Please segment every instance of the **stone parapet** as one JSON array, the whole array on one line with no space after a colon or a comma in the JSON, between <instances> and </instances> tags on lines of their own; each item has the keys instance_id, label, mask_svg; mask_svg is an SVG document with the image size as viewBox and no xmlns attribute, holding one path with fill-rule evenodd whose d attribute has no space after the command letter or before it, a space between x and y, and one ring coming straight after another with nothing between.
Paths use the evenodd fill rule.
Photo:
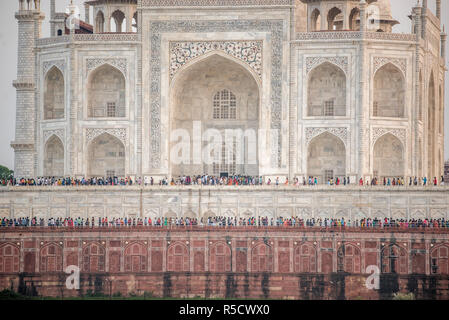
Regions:
<instances>
[{"instance_id":1,"label":"stone parapet","mask_svg":"<svg viewBox=\"0 0 449 320\"><path fill-rule=\"evenodd\" d=\"M233 187L198 186L171 187L167 186L127 186L91 187L0 187L0 217L9 217L14 218L35 216L39 218L62 217L107 217L111 218L124 217L149 217L153 219L159 217L177 217L204 218L218 216L245 218L254 217L282 218L297 217L305 219L316 218L343 218L347 221L365 218L380 218L389 217L400 219L449 218L449 187L363 187L355 186L343 187L321 186L311 187L276 186L251 187L247 186Z\"/></svg>"}]
</instances>

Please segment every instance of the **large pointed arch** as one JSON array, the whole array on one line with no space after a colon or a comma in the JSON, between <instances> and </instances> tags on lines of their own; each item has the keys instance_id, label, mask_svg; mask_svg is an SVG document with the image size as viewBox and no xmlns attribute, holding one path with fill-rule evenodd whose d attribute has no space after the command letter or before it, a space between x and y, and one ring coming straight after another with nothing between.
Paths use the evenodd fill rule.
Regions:
<instances>
[{"instance_id":1,"label":"large pointed arch","mask_svg":"<svg viewBox=\"0 0 449 320\"><path fill-rule=\"evenodd\" d=\"M44 154L43 175L47 177L60 177L64 176L64 162L65 154L64 145L60 138L56 135L52 135L46 142L44 148Z\"/></svg>"},{"instance_id":2,"label":"large pointed arch","mask_svg":"<svg viewBox=\"0 0 449 320\"><path fill-rule=\"evenodd\" d=\"M170 104L169 113L170 133L181 132L187 133L190 140L190 146L193 146L193 121L201 122L203 132L208 129L217 129L222 135L222 141L225 152L212 155L212 162L198 164L193 162L193 149L176 149L179 144L179 137L170 143L169 165L172 176L183 175L213 174L218 175L223 173L232 174L245 174L257 176L258 170L257 155L254 162L248 160L257 154L257 145L251 145L253 136L245 136L242 140L237 139L232 142L225 142L224 133L226 129L239 129L245 132L249 129L255 136L259 127L260 111L260 83L257 76L251 68L245 63L220 51L214 51L191 60L188 64L181 67L173 77L170 87ZM215 99L218 92L228 92L229 111L233 110L236 112L235 117L227 117L226 120L214 118L215 103L222 103ZM241 152L245 164L238 164L232 157L237 152ZM249 150L254 150L251 156ZM223 159L223 155L228 157Z\"/></svg>"},{"instance_id":3,"label":"large pointed arch","mask_svg":"<svg viewBox=\"0 0 449 320\"><path fill-rule=\"evenodd\" d=\"M346 148L344 142L338 137L326 131L315 137L309 143L307 151L307 175L311 177L316 177L319 183L327 183L329 179L342 178L346 176Z\"/></svg>"},{"instance_id":4,"label":"large pointed arch","mask_svg":"<svg viewBox=\"0 0 449 320\"><path fill-rule=\"evenodd\" d=\"M103 177L110 176L125 177L125 168L126 160L125 147L122 141L116 137L110 134L105 132L91 141L88 146L88 176L93 177Z\"/></svg>"}]
</instances>

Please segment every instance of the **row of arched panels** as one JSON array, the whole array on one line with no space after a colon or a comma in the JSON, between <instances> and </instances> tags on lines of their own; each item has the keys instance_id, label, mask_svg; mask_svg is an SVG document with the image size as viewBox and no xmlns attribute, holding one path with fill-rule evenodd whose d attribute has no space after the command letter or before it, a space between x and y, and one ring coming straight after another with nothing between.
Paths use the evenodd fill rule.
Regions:
<instances>
[{"instance_id":1,"label":"row of arched panels","mask_svg":"<svg viewBox=\"0 0 449 320\"><path fill-rule=\"evenodd\" d=\"M91 177L115 177L113 176L123 177L126 175L125 170L126 157L125 146L121 140L111 134L103 133L91 141L88 146L87 152L88 162L87 175ZM62 141L58 136L52 135L46 142L44 147L43 168L43 175L47 177L60 177L64 176L65 149Z\"/></svg>"},{"instance_id":2,"label":"row of arched panels","mask_svg":"<svg viewBox=\"0 0 449 320\"><path fill-rule=\"evenodd\" d=\"M118 69L108 64L104 64L90 73L87 85L87 116L90 118L121 118L126 117L126 84L125 75ZM65 111L65 85L64 76L61 70L54 65L47 73L44 78L43 119L50 120L63 119Z\"/></svg>"},{"instance_id":3,"label":"row of arched panels","mask_svg":"<svg viewBox=\"0 0 449 320\"><path fill-rule=\"evenodd\" d=\"M345 177L347 165L346 161L348 152L344 143L340 138L328 132L324 132L311 140L308 146L307 157L307 175L319 178L320 183L339 177ZM87 149L88 159L88 176L117 176L122 177L126 175L125 169L126 157L125 146L118 138L108 133L103 133L90 142ZM377 177L402 177L405 173L405 151L402 142L394 135L387 133L378 139L374 145L373 154L374 164L372 169ZM64 144L58 136L54 135L45 142L44 153L43 176L64 176L64 161L65 157Z\"/></svg>"},{"instance_id":4,"label":"row of arched panels","mask_svg":"<svg viewBox=\"0 0 449 320\"><path fill-rule=\"evenodd\" d=\"M329 62L324 62L309 72L307 86L307 117L331 117L346 116L348 112L347 101L348 84L345 72L339 67ZM122 118L126 116L126 79L122 72L109 64L104 64L90 73L87 85L87 117L92 118ZM403 118L407 116L405 105L405 94L406 88L404 75L398 67L391 63L387 63L376 71L373 80L373 92L371 108L372 117L393 118ZM45 75L43 120L63 119L65 107L65 90L63 73L55 65ZM435 87L431 86L434 77L431 77L429 87L429 108L431 108L432 98L435 94ZM418 102L417 118L422 119L422 101ZM440 132L443 124L439 123ZM213 100L209 103L213 107ZM431 119L431 111L428 118Z\"/></svg>"},{"instance_id":5,"label":"row of arched panels","mask_svg":"<svg viewBox=\"0 0 449 320\"><path fill-rule=\"evenodd\" d=\"M312 69L308 78L308 116L345 116L347 112L347 105L346 101L347 87L346 75L338 66L326 62ZM125 117L125 96L126 81L124 75L117 69L107 64L98 68L90 74L87 86L88 106L88 117L92 118L105 117ZM378 70L374 78L374 91L373 116L386 117L404 117L405 91L405 83L403 74L394 64L387 64ZM44 120L64 118L64 75L55 65L48 72L45 77L44 94Z\"/></svg>"},{"instance_id":6,"label":"row of arched panels","mask_svg":"<svg viewBox=\"0 0 449 320\"><path fill-rule=\"evenodd\" d=\"M118 9L113 11L109 18L104 16L105 15L101 9L96 13L95 20L95 33L102 33L107 30L106 23L110 24L109 25L109 31L117 33L128 32L137 32L137 27L138 19L137 10L132 16L132 18L128 17L128 19L123 11Z\"/></svg>"},{"instance_id":7,"label":"row of arched panels","mask_svg":"<svg viewBox=\"0 0 449 320\"><path fill-rule=\"evenodd\" d=\"M221 240L210 244L208 254L204 249L193 248L193 266L191 267L191 251L187 244L179 241L170 244L164 254L162 248L150 248L142 242L132 242L123 249L114 247L107 250L105 246L96 242L90 243L84 246L79 256L78 250L67 251L64 255L62 245L52 242L45 244L38 252L38 259L39 269L36 268L36 252L28 251L24 253L24 264L23 271L28 272L62 272L64 267L72 265L79 266L82 272L190 272L203 272L207 263L209 272L232 272L232 259L231 246ZM277 258L278 272L285 273L291 272L300 273L330 273L334 271L358 274L363 274L368 266L378 266L382 273L408 274L410 269L412 273L426 274L426 254L419 250L411 256L405 248L395 243L386 244L379 250L362 251L360 246L350 242L340 245L336 253L327 250L317 249L316 245L310 242L303 242L295 245L291 255L289 250L280 246L275 255L272 246L261 241L250 248L235 248L236 262L235 272L274 272ZM20 273L20 251L18 247L10 242L0 245L0 273ZM430 273L435 274L449 274L449 244L436 245L430 252L429 257Z\"/></svg>"}]
</instances>

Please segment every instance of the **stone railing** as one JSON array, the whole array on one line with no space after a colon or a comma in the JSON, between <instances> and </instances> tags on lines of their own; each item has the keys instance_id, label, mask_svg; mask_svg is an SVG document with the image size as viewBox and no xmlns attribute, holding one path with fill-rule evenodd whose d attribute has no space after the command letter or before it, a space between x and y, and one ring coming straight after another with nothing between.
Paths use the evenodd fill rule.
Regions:
<instances>
[{"instance_id":1,"label":"stone railing","mask_svg":"<svg viewBox=\"0 0 449 320\"><path fill-rule=\"evenodd\" d=\"M250 7L267 6L294 6L294 0L141 0L140 4L142 8L149 7L190 7L223 6L246 6Z\"/></svg>"},{"instance_id":2,"label":"stone railing","mask_svg":"<svg viewBox=\"0 0 449 320\"><path fill-rule=\"evenodd\" d=\"M36 44L36 46L44 46L60 44L69 43L70 41L70 36L66 35L65 36L61 36L45 38L37 39Z\"/></svg>"},{"instance_id":3,"label":"stone railing","mask_svg":"<svg viewBox=\"0 0 449 320\"><path fill-rule=\"evenodd\" d=\"M393 33L375 32L367 32L363 33L358 31L326 31L322 32L319 31L315 32L306 32L296 33L296 40L301 40L305 41L310 40L360 40L364 39L377 40L397 41L412 42L416 42L416 35L412 34Z\"/></svg>"},{"instance_id":4,"label":"stone railing","mask_svg":"<svg viewBox=\"0 0 449 320\"><path fill-rule=\"evenodd\" d=\"M138 37L137 33L102 33L100 34L78 34L74 35L74 41L76 42L107 41L132 42L136 42L138 41Z\"/></svg>"},{"instance_id":5,"label":"stone railing","mask_svg":"<svg viewBox=\"0 0 449 320\"><path fill-rule=\"evenodd\" d=\"M135 33L103 33L101 34L77 34L73 35L73 43L82 42L100 42L104 41L111 42L138 42L138 35ZM36 43L38 47L71 43L71 35L64 35L66 36L61 36L45 38L38 39Z\"/></svg>"},{"instance_id":6,"label":"stone railing","mask_svg":"<svg viewBox=\"0 0 449 320\"><path fill-rule=\"evenodd\" d=\"M104 186L96 185L92 186L88 185L68 186L0 186L0 194L4 192L16 192L63 191L115 191L138 191L142 190L151 192L156 191L167 191L171 192L188 191L268 191L273 192L296 191L300 192L304 191L311 192L318 191L335 192L352 192L356 193L362 191L389 192L387 191L402 192L448 192L449 197L449 185L441 186L435 186L431 185L423 186L385 186L381 185L373 186L369 185L360 186L355 184L351 185L305 185L298 186L281 184L277 186L273 183L270 185L241 185L237 186L233 185L230 186L226 185L221 186L215 185L168 185L164 186L158 185L127 185L123 186L119 185L110 185Z\"/></svg>"}]
</instances>

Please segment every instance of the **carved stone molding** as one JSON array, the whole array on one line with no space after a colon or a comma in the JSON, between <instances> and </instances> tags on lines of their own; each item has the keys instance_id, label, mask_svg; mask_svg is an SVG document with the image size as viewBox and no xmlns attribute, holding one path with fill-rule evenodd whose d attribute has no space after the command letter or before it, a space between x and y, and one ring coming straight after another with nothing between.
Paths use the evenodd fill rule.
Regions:
<instances>
[{"instance_id":1,"label":"carved stone molding","mask_svg":"<svg viewBox=\"0 0 449 320\"><path fill-rule=\"evenodd\" d=\"M407 64L406 59L402 58L398 58L380 57L374 57L373 64L373 74L375 74L380 68L389 63L391 63L398 67L403 73L405 77L406 74Z\"/></svg>"},{"instance_id":2,"label":"carved stone molding","mask_svg":"<svg viewBox=\"0 0 449 320\"><path fill-rule=\"evenodd\" d=\"M388 133L392 134L400 140L405 147L406 143L406 138L407 132L406 134L406 129L390 128L373 128L372 133L372 137L371 142L372 140L372 146L374 146L378 139L384 135Z\"/></svg>"},{"instance_id":3,"label":"carved stone molding","mask_svg":"<svg viewBox=\"0 0 449 320\"><path fill-rule=\"evenodd\" d=\"M62 60L48 61L43 62L43 74L46 75L49 70L54 66L56 66L63 74L65 70L65 60L64 60L60 59Z\"/></svg>"},{"instance_id":4,"label":"carved stone molding","mask_svg":"<svg viewBox=\"0 0 449 320\"><path fill-rule=\"evenodd\" d=\"M127 75L127 59L123 58L92 58L86 60L86 74L100 66L106 64L108 64L116 68L122 72L126 79Z\"/></svg>"},{"instance_id":5,"label":"carved stone molding","mask_svg":"<svg viewBox=\"0 0 449 320\"><path fill-rule=\"evenodd\" d=\"M113 128L109 129L93 128L89 128L87 129L86 130L86 140L87 144L88 144L97 137L104 133L110 134L111 135L117 138L122 142L124 146L126 146L127 136L127 130L124 128Z\"/></svg>"},{"instance_id":6,"label":"carved stone molding","mask_svg":"<svg viewBox=\"0 0 449 320\"><path fill-rule=\"evenodd\" d=\"M44 130L43 133L44 144L47 142L50 137L54 135L58 137L64 145L65 143L65 130L63 129L55 129L53 130Z\"/></svg>"},{"instance_id":7,"label":"carved stone molding","mask_svg":"<svg viewBox=\"0 0 449 320\"><path fill-rule=\"evenodd\" d=\"M262 61L263 41L196 41L194 42L170 42L170 79L172 79L178 70L192 60L205 54L210 52L217 51L223 52L235 58L240 60L249 66L259 77L260 80L262 76Z\"/></svg>"},{"instance_id":8,"label":"carved stone molding","mask_svg":"<svg viewBox=\"0 0 449 320\"><path fill-rule=\"evenodd\" d=\"M337 56L333 57L307 57L306 60L306 72L309 73L312 69L321 64L324 62L328 62L332 64L336 65L342 69L347 75L348 71L348 57L342 57Z\"/></svg>"},{"instance_id":9,"label":"carved stone molding","mask_svg":"<svg viewBox=\"0 0 449 320\"><path fill-rule=\"evenodd\" d=\"M233 20L199 21L186 20L184 21L154 21L150 22L150 37L151 41L150 62L150 72L152 76L149 89L151 98L150 103L150 114L151 118L150 127L151 146L150 147L150 161L152 169L157 169L161 167L161 103L162 99L161 94L161 86L162 36L165 33L169 33L220 32L266 32L270 34L271 42L271 76L270 74L271 98L270 104L271 110L271 121L270 125L271 129L280 129L282 116L282 66L283 54L282 52L283 40L282 36L284 27L283 20ZM280 163L280 154L276 153L276 148L273 147L271 157L273 166L278 167ZM281 140L279 139L277 149L281 150Z\"/></svg>"},{"instance_id":10,"label":"carved stone molding","mask_svg":"<svg viewBox=\"0 0 449 320\"><path fill-rule=\"evenodd\" d=\"M345 145L346 147L347 145L349 136L348 135L348 129L344 127L329 128L321 127L310 127L306 129L305 135L306 139L306 145L309 145L312 139L325 132L328 132L340 138Z\"/></svg>"}]
</instances>

